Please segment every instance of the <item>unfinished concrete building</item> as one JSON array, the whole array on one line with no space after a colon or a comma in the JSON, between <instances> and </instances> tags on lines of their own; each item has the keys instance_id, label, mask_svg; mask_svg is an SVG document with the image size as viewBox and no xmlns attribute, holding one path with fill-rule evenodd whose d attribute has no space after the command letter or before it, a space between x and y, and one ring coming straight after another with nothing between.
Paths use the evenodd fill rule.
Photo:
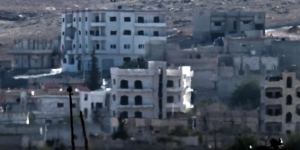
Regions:
<instances>
[{"instance_id":1,"label":"unfinished concrete building","mask_svg":"<svg viewBox=\"0 0 300 150\"><path fill-rule=\"evenodd\" d=\"M265 12L254 12L249 11L233 10L225 12L218 11L216 12L208 11L204 11L197 8L194 12L194 22L193 26L194 26L193 34L194 38L198 40L202 43L209 42L213 41L219 37L232 36L248 36L254 37L252 36L259 37L265 35Z\"/></svg>"}]
</instances>

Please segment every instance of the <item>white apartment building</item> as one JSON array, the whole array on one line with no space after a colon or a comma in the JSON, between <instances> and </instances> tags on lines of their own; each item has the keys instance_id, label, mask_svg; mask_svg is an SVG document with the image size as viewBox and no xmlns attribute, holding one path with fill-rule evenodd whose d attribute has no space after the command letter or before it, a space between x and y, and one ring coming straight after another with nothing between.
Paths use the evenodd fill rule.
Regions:
<instances>
[{"instance_id":1,"label":"white apartment building","mask_svg":"<svg viewBox=\"0 0 300 150\"><path fill-rule=\"evenodd\" d=\"M126 61L130 61L130 59L140 57L146 55L146 45L152 41L166 41L166 35L165 31L166 27L165 16L164 12L160 11L141 11L117 9L115 10L87 10L66 12L62 15L61 44L61 48L64 54L64 57L62 63L63 70L69 72L79 72L89 70L90 66L90 55L93 50L95 51L97 57L99 69L104 73L109 73L111 67L120 66Z\"/></svg>"},{"instance_id":2,"label":"white apartment building","mask_svg":"<svg viewBox=\"0 0 300 150\"><path fill-rule=\"evenodd\" d=\"M84 115L84 117L88 122L92 122L99 118L96 118L102 116L100 115L105 115L106 112L108 112L108 107L107 107L109 103L108 104L109 96L109 90L97 90L99 91L84 92L80 92L80 111L82 111Z\"/></svg>"},{"instance_id":3,"label":"white apartment building","mask_svg":"<svg viewBox=\"0 0 300 150\"><path fill-rule=\"evenodd\" d=\"M167 68L166 62L158 61L148 61L148 68L144 69L127 69L111 68L111 78L112 82L111 99L111 104L110 109L113 117L138 118L148 118L161 119L170 118L178 113L187 111L194 106L191 103L191 95L193 90L191 88L191 80L193 76L193 72L190 66L184 66L176 68Z\"/></svg>"},{"instance_id":4,"label":"white apartment building","mask_svg":"<svg viewBox=\"0 0 300 150\"><path fill-rule=\"evenodd\" d=\"M283 72L281 76L268 77L263 84L262 90L261 103L261 107L260 111L261 115L261 131L267 135L282 134L287 134L298 133L300 130L300 82L297 78L295 72Z\"/></svg>"}]
</instances>

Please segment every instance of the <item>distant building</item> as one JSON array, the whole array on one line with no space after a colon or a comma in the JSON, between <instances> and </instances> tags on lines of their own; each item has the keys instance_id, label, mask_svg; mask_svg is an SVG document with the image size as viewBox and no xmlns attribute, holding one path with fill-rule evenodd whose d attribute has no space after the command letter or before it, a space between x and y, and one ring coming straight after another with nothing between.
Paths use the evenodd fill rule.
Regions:
<instances>
[{"instance_id":1,"label":"distant building","mask_svg":"<svg viewBox=\"0 0 300 150\"><path fill-rule=\"evenodd\" d=\"M261 123L261 130L265 135L287 134L298 133L300 130L300 104L299 100L300 96L300 82L297 78L295 72L283 72L281 76L267 77L262 86L261 97L260 117Z\"/></svg>"},{"instance_id":2,"label":"distant building","mask_svg":"<svg viewBox=\"0 0 300 150\"><path fill-rule=\"evenodd\" d=\"M61 46L64 56L62 62L63 70L69 72L80 72L89 70L91 62L90 55L94 49L98 62L98 67L102 73L109 74L110 67L120 66L125 62L129 61L134 58L145 56L146 54L151 55L151 53L146 52L146 48L150 49L152 48L148 46L151 41L159 41L166 42L166 26L165 13L161 11L142 11L117 9L118 10L88 10L67 12L62 15Z\"/></svg>"},{"instance_id":3,"label":"distant building","mask_svg":"<svg viewBox=\"0 0 300 150\"><path fill-rule=\"evenodd\" d=\"M215 12L211 11L204 11L200 9L196 9L194 12L194 28L193 35L195 39L199 40L199 42L211 42L219 37L232 36L263 36L265 31L265 12L255 12L247 11L235 10L224 12L219 11Z\"/></svg>"},{"instance_id":4,"label":"distant building","mask_svg":"<svg viewBox=\"0 0 300 150\"><path fill-rule=\"evenodd\" d=\"M150 118L159 119L170 118L178 113L187 111L194 106L191 103L191 97L192 93L191 84L193 73L190 66L185 66L174 68L167 68L166 62L150 61L148 64L148 68L144 69L128 69L112 68L111 71L112 88L111 93L111 112L113 117L138 118Z\"/></svg>"},{"instance_id":5,"label":"distant building","mask_svg":"<svg viewBox=\"0 0 300 150\"><path fill-rule=\"evenodd\" d=\"M33 98L36 102L36 110L32 112L34 116L35 122L40 123L61 123L65 122L69 120L70 112L69 107L70 109L69 102L69 97L65 92L61 92L61 94L60 95L58 91L56 94L50 94L42 93L35 96ZM72 97L73 102L72 105L74 116L77 115L78 117L79 113L79 96L77 92L75 92L75 93Z\"/></svg>"},{"instance_id":6,"label":"distant building","mask_svg":"<svg viewBox=\"0 0 300 150\"><path fill-rule=\"evenodd\" d=\"M103 116L109 112L109 91L105 90L100 90L98 91L84 92L80 92L80 111L82 111L86 120L89 122L93 122L98 120L101 118L101 114Z\"/></svg>"},{"instance_id":7,"label":"distant building","mask_svg":"<svg viewBox=\"0 0 300 150\"><path fill-rule=\"evenodd\" d=\"M57 67L59 67L58 44L59 46L58 40L50 40L30 39L23 39L19 40L15 40L15 46L7 52L13 57L13 69L21 70L38 69L47 69Z\"/></svg>"}]
</instances>

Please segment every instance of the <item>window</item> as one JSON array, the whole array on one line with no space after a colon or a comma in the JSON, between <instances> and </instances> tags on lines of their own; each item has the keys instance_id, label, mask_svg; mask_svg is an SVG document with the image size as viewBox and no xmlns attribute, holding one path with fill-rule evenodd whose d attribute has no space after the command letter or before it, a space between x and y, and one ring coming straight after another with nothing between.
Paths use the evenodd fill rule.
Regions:
<instances>
[{"instance_id":1,"label":"window","mask_svg":"<svg viewBox=\"0 0 300 150\"><path fill-rule=\"evenodd\" d=\"M64 33L66 32L62 32L62 35L66 34Z\"/></svg>"},{"instance_id":2,"label":"window","mask_svg":"<svg viewBox=\"0 0 300 150\"><path fill-rule=\"evenodd\" d=\"M168 80L167 82L167 86L168 88L173 87L174 87L174 82L172 80Z\"/></svg>"},{"instance_id":3,"label":"window","mask_svg":"<svg viewBox=\"0 0 300 150\"><path fill-rule=\"evenodd\" d=\"M116 22L117 20L117 18L115 17L110 17L110 22Z\"/></svg>"},{"instance_id":4,"label":"window","mask_svg":"<svg viewBox=\"0 0 300 150\"><path fill-rule=\"evenodd\" d=\"M159 36L159 32L158 31L154 31L153 34L153 36Z\"/></svg>"},{"instance_id":5,"label":"window","mask_svg":"<svg viewBox=\"0 0 300 150\"><path fill-rule=\"evenodd\" d=\"M123 35L131 35L131 31L129 30L124 30L123 33Z\"/></svg>"},{"instance_id":6,"label":"window","mask_svg":"<svg viewBox=\"0 0 300 150\"><path fill-rule=\"evenodd\" d=\"M96 103L96 109L102 109L103 105L102 103Z\"/></svg>"},{"instance_id":7,"label":"window","mask_svg":"<svg viewBox=\"0 0 300 150\"><path fill-rule=\"evenodd\" d=\"M286 105L292 105L292 96L290 95L289 94L286 98Z\"/></svg>"},{"instance_id":8,"label":"window","mask_svg":"<svg viewBox=\"0 0 300 150\"><path fill-rule=\"evenodd\" d=\"M129 17L124 17L124 22L130 22L131 20L131 18Z\"/></svg>"},{"instance_id":9,"label":"window","mask_svg":"<svg viewBox=\"0 0 300 150\"><path fill-rule=\"evenodd\" d=\"M96 49L99 50L100 48L100 44L98 42L96 45Z\"/></svg>"},{"instance_id":10,"label":"window","mask_svg":"<svg viewBox=\"0 0 300 150\"><path fill-rule=\"evenodd\" d=\"M300 117L300 105L299 103L296 107L296 111L297 115L299 115Z\"/></svg>"},{"instance_id":11,"label":"window","mask_svg":"<svg viewBox=\"0 0 300 150\"><path fill-rule=\"evenodd\" d=\"M144 44L139 44L138 47L140 49L144 49Z\"/></svg>"},{"instance_id":12,"label":"window","mask_svg":"<svg viewBox=\"0 0 300 150\"><path fill-rule=\"evenodd\" d=\"M110 31L110 35L117 35L117 31Z\"/></svg>"},{"instance_id":13,"label":"window","mask_svg":"<svg viewBox=\"0 0 300 150\"><path fill-rule=\"evenodd\" d=\"M72 55L71 54L69 60L70 58L70 64L74 64L75 62L74 56Z\"/></svg>"},{"instance_id":14,"label":"window","mask_svg":"<svg viewBox=\"0 0 300 150\"><path fill-rule=\"evenodd\" d=\"M270 105L266 106L266 114L270 116L280 116L282 113L282 109L281 105Z\"/></svg>"},{"instance_id":15,"label":"window","mask_svg":"<svg viewBox=\"0 0 300 150\"><path fill-rule=\"evenodd\" d=\"M173 115L173 113L172 112L168 112L167 111L166 116L168 119L172 117Z\"/></svg>"},{"instance_id":16,"label":"window","mask_svg":"<svg viewBox=\"0 0 300 150\"><path fill-rule=\"evenodd\" d=\"M282 88L266 88L265 92L265 96L269 98L273 98L276 99L282 97Z\"/></svg>"},{"instance_id":17,"label":"window","mask_svg":"<svg viewBox=\"0 0 300 150\"><path fill-rule=\"evenodd\" d=\"M100 22L100 20L99 16L95 16L95 22Z\"/></svg>"},{"instance_id":18,"label":"window","mask_svg":"<svg viewBox=\"0 0 300 150\"><path fill-rule=\"evenodd\" d=\"M126 80L121 80L120 84L120 88L123 89L127 89L128 87L128 81Z\"/></svg>"},{"instance_id":19,"label":"window","mask_svg":"<svg viewBox=\"0 0 300 150\"><path fill-rule=\"evenodd\" d=\"M92 111L94 108L94 103L92 101L91 106Z\"/></svg>"},{"instance_id":20,"label":"window","mask_svg":"<svg viewBox=\"0 0 300 150\"><path fill-rule=\"evenodd\" d=\"M287 88L292 88L292 78L290 77L288 77L286 83Z\"/></svg>"},{"instance_id":21,"label":"window","mask_svg":"<svg viewBox=\"0 0 300 150\"><path fill-rule=\"evenodd\" d=\"M265 124L265 130L269 133L277 133L281 132L282 128L282 127L281 123L277 122L269 122Z\"/></svg>"},{"instance_id":22,"label":"window","mask_svg":"<svg viewBox=\"0 0 300 150\"><path fill-rule=\"evenodd\" d=\"M135 97L135 105L142 105L143 101L142 103L143 99L142 101L142 96L139 95Z\"/></svg>"},{"instance_id":23,"label":"window","mask_svg":"<svg viewBox=\"0 0 300 150\"><path fill-rule=\"evenodd\" d=\"M81 22L81 16L79 19L79 22Z\"/></svg>"},{"instance_id":24,"label":"window","mask_svg":"<svg viewBox=\"0 0 300 150\"><path fill-rule=\"evenodd\" d=\"M138 80L136 82L135 80L135 84L134 82L135 89L142 89L143 87L142 81Z\"/></svg>"},{"instance_id":25,"label":"window","mask_svg":"<svg viewBox=\"0 0 300 150\"><path fill-rule=\"evenodd\" d=\"M135 118L142 118L142 112L138 111L136 111L135 114Z\"/></svg>"},{"instance_id":26,"label":"window","mask_svg":"<svg viewBox=\"0 0 300 150\"><path fill-rule=\"evenodd\" d=\"M120 118L128 118L128 112L126 111L122 111L124 112L120 113Z\"/></svg>"},{"instance_id":27,"label":"window","mask_svg":"<svg viewBox=\"0 0 300 150\"><path fill-rule=\"evenodd\" d=\"M85 17L85 21L87 22L88 21L88 17Z\"/></svg>"},{"instance_id":28,"label":"window","mask_svg":"<svg viewBox=\"0 0 300 150\"><path fill-rule=\"evenodd\" d=\"M123 95L122 97L121 95L120 104L123 105L128 105L128 96Z\"/></svg>"},{"instance_id":29,"label":"window","mask_svg":"<svg viewBox=\"0 0 300 150\"><path fill-rule=\"evenodd\" d=\"M144 23L144 17L139 16L137 20L139 24L140 23Z\"/></svg>"},{"instance_id":30,"label":"window","mask_svg":"<svg viewBox=\"0 0 300 150\"><path fill-rule=\"evenodd\" d=\"M88 99L88 94L84 94L84 100L87 101Z\"/></svg>"},{"instance_id":31,"label":"window","mask_svg":"<svg viewBox=\"0 0 300 150\"><path fill-rule=\"evenodd\" d=\"M60 108L64 107L64 103L57 103L57 107Z\"/></svg>"},{"instance_id":32,"label":"window","mask_svg":"<svg viewBox=\"0 0 300 150\"><path fill-rule=\"evenodd\" d=\"M222 24L223 23L219 21L215 21L214 24L214 26L221 26Z\"/></svg>"},{"instance_id":33,"label":"window","mask_svg":"<svg viewBox=\"0 0 300 150\"><path fill-rule=\"evenodd\" d=\"M130 44L124 44L123 48L126 49L130 49Z\"/></svg>"},{"instance_id":34,"label":"window","mask_svg":"<svg viewBox=\"0 0 300 150\"><path fill-rule=\"evenodd\" d=\"M72 108L76 108L76 103L72 103Z\"/></svg>"},{"instance_id":35,"label":"window","mask_svg":"<svg viewBox=\"0 0 300 150\"><path fill-rule=\"evenodd\" d=\"M142 30L140 30L136 33L139 35L144 35L144 31Z\"/></svg>"},{"instance_id":36,"label":"window","mask_svg":"<svg viewBox=\"0 0 300 150\"><path fill-rule=\"evenodd\" d=\"M116 49L117 45L116 47L116 44L111 44L110 47L112 49Z\"/></svg>"},{"instance_id":37,"label":"window","mask_svg":"<svg viewBox=\"0 0 300 150\"><path fill-rule=\"evenodd\" d=\"M116 99L116 96L115 95L111 96L113 97L113 101L117 100Z\"/></svg>"},{"instance_id":38,"label":"window","mask_svg":"<svg viewBox=\"0 0 300 150\"><path fill-rule=\"evenodd\" d=\"M292 121L292 115L289 111L286 115L286 123L291 123Z\"/></svg>"},{"instance_id":39,"label":"window","mask_svg":"<svg viewBox=\"0 0 300 150\"><path fill-rule=\"evenodd\" d=\"M244 19L243 24L247 24L251 23L251 20L245 20Z\"/></svg>"},{"instance_id":40,"label":"window","mask_svg":"<svg viewBox=\"0 0 300 150\"><path fill-rule=\"evenodd\" d=\"M62 22L66 21L65 20L65 18L62 18Z\"/></svg>"},{"instance_id":41,"label":"window","mask_svg":"<svg viewBox=\"0 0 300 150\"><path fill-rule=\"evenodd\" d=\"M153 20L154 23L159 23L160 21L160 20L159 16L155 16Z\"/></svg>"},{"instance_id":42,"label":"window","mask_svg":"<svg viewBox=\"0 0 300 150\"><path fill-rule=\"evenodd\" d=\"M84 108L84 117L87 118L88 114L88 109L86 108Z\"/></svg>"},{"instance_id":43,"label":"window","mask_svg":"<svg viewBox=\"0 0 300 150\"><path fill-rule=\"evenodd\" d=\"M167 103L174 103L174 97L172 96L168 96L167 99Z\"/></svg>"}]
</instances>

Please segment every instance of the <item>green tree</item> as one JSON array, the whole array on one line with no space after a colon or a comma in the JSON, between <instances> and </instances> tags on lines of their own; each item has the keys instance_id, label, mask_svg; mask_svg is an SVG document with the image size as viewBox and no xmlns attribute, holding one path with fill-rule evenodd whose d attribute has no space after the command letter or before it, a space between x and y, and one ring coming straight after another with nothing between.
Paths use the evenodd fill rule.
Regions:
<instances>
[{"instance_id":1,"label":"green tree","mask_svg":"<svg viewBox=\"0 0 300 150\"><path fill-rule=\"evenodd\" d=\"M232 145L226 150L250 150L257 145L255 138L250 136L244 136L236 138L235 143L234 141L233 145Z\"/></svg>"},{"instance_id":2,"label":"green tree","mask_svg":"<svg viewBox=\"0 0 300 150\"><path fill-rule=\"evenodd\" d=\"M231 106L238 107L240 107L244 109L254 109L258 107L260 102L260 89L259 84L255 81L251 81L242 84L236 88L237 89L233 92L231 100Z\"/></svg>"},{"instance_id":3,"label":"green tree","mask_svg":"<svg viewBox=\"0 0 300 150\"><path fill-rule=\"evenodd\" d=\"M91 54L91 67L88 79L87 80L87 85L90 90L94 90L99 89L100 85L100 72L99 74L97 59L95 55L95 51L94 50Z\"/></svg>"}]
</instances>

